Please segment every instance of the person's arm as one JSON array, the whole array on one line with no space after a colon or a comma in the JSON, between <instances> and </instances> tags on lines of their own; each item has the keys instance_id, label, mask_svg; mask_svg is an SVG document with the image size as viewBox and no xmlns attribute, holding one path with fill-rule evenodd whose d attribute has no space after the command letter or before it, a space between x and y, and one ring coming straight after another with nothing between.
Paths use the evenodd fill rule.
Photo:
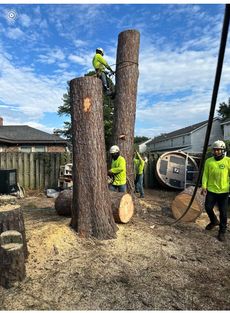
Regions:
<instances>
[{"instance_id":1,"label":"person's arm","mask_svg":"<svg viewBox=\"0 0 230 313\"><path fill-rule=\"evenodd\" d=\"M113 71L105 59L100 55L98 55L98 61L102 64L109 70L112 72L113 72Z\"/></svg>"},{"instance_id":2,"label":"person's arm","mask_svg":"<svg viewBox=\"0 0 230 313\"><path fill-rule=\"evenodd\" d=\"M207 191L208 175L208 167L207 160L205 163L204 170L202 178L202 187L201 194L206 195Z\"/></svg>"},{"instance_id":3,"label":"person's arm","mask_svg":"<svg viewBox=\"0 0 230 313\"><path fill-rule=\"evenodd\" d=\"M109 170L110 173L117 174L123 171L125 171L126 163L124 158L120 158L119 160L118 167L112 168Z\"/></svg>"},{"instance_id":4,"label":"person's arm","mask_svg":"<svg viewBox=\"0 0 230 313\"><path fill-rule=\"evenodd\" d=\"M144 159L142 159L142 158L138 151L136 151L136 154L138 158L139 159L142 166L143 166L144 162L145 163Z\"/></svg>"}]
</instances>

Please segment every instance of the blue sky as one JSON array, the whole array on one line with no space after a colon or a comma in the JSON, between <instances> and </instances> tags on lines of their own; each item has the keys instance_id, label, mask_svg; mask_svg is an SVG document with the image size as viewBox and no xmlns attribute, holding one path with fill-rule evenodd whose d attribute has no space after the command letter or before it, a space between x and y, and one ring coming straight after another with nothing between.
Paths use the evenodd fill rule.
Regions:
<instances>
[{"instance_id":1,"label":"blue sky","mask_svg":"<svg viewBox=\"0 0 230 313\"><path fill-rule=\"evenodd\" d=\"M129 29L137 29L140 33L139 75L135 135L152 137L190 125L208 119L210 105L217 61L225 6L221 4L94 4L81 4L0 4L0 114L4 119L4 125L29 125L48 132L52 132L54 128L62 128L65 118L60 118L57 114L57 109L62 103L62 96L66 92L67 80L82 76L92 69L92 60L96 47L103 47L108 64L114 65L116 58L117 40L120 32ZM230 95L230 47L228 39L217 105L221 102L227 102Z\"/></svg>"}]
</instances>

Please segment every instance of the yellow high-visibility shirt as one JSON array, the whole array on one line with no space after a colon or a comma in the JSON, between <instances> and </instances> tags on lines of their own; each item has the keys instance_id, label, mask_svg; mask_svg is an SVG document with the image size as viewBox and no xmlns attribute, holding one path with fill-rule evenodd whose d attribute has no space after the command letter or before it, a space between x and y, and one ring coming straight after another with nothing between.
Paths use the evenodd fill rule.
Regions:
<instances>
[{"instance_id":1,"label":"yellow high-visibility shirt","mask_svg":"<svg viewBox=\"0 0 230 313\"><path fill-rule=\"evenodd\" d=\"M126 184L126 162L124 157L120 156L115 160L112 160L111 169L110 171L114 174L114 180L112 184L118 186Z\"/></svg>"},{"instance_id":2,"label":"yellow high-visibility shirt","mask_svg":"<svg viewBox=\"0 0 230 313\"><path fill-rule=\"evenodd\" d=\"M112 70L110 66L108 65L107 61L103 58L101 54L97 53L96 53L93 58L92 63L95 69L95 70L104 71L106 67L108 70Z\"/></svg>"},{"instance_id":3,"label":"yellow high-visibility shirt","mask_svg":"<svg viewBox=\"0 0 230 313\"><path fill-rule=\"evenodd\" d=\"M223 159L217 161L214 157L211 157L206 160L202 179L202 188L206 189L211 192L216 193L228 193L229 191L229 186L230 164L230 158L225 156Z\"/></svg>"}]
</instances>

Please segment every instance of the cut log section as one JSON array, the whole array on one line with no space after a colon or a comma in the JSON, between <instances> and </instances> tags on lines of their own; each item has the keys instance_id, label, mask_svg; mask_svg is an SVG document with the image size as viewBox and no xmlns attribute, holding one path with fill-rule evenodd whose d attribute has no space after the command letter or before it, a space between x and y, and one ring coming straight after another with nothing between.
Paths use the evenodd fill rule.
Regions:
<instances>
[{"instance_id":1,"label":"cut log section","mask_svg":"<svg viewBox=\"0 0 230 313\"><path fill-rule=\"evenodd\" d=\"M58 215L69 217L71 217L71 211L72 203L73 191L71 190L63 190L58 196L55 201L55 209Z\"/></svg>"},{"instance_id":2,"label":"cut log section","mask_svg":"<svg viewBox=\"0 0 230 313\"><path fill-rule=\"evenodd\" d=\"M28 256L28 250L26 240L25 228L24 224L23 213L21 207L18 205L14 205L8 204L6 205L0 206L0 234L8 230L15 230L21 233L23 241L23 247L25 258L29 257Z\"/></svg>"},{"instance_id":3,"label":"cut log section","mask_svg":"<svg viewBox=\"0 0 230 313\"><path fill-rule=\"evenodd\" d=\"M132 197L131 195L127 193L113 192L111 191L110 193L112 205L113 216L116 223L128 223L132 217L134 213L134 206L133 202Z\"/></svg>"},{"instance_id":4,"label":"cut log section","mask_svg":"<svg viewBox=\"0 0 230 313\"><path fill-rule=\"evenodd\" d=\"M23 239L21 233L14 231L4 231L0 236L1 245L0 250L0 285L6 288L9 288L13 286L14 282L18 281L22 281L26 276L25 261L24 249L23 244Z\"/></svg>"},{"instance_id":5,"label":"cut log section","mask_svg":"<svg viewBox=\"0 0 230 313\"><path fill-rule=\"evenodd\" d=\"M132 198L130 194L110 191L110 195L112 203L112 210L114 219L116 223L128 223L129 221L132 217L134 213L134 206ZM71 216L71 211L73 192L72 190L63 190L56 199L55 202L55 209L58 215L61 215L69 217Z\"/></svg>"},{"instance_id":6,"label":"cut log section","mask_svg":"<svg viewBox=\"0 0 230 313\"><path fill-rule=\"evenodd\" d=\"M172 203L172 213L175 219L179 219L187 209L193 194L194 188L193 186L190 186L176 196ZM202 189L198 188L195 198L190 208L183 218L181 218L181 221L188 222L194 222L200 215L201 214L204 207L205 200L205 196L201 195L201 190Z\"/></svg>"}]
</instances>

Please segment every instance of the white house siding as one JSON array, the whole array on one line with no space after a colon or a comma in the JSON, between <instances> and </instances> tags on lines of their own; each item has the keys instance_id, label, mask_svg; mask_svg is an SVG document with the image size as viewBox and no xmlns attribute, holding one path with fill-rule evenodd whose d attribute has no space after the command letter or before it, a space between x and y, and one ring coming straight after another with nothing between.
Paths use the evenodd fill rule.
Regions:
<instances>
[{"instance_id":1,"label":"white house siding","mask_svg":"<svg viewBox=\"0 0 230 313\"><path fill-rule=\"evenodd\" d=\"M182 148L191 144L191 141L190 134L186 134L186 135L176 137L167 139L168 140L161 141L154 144L154 143L149 145L149 150L152 151L164 151L175 149L184 149Z\"/></svg>"},{"instance_id":2,"label":"white house siding","mask_svg":"<svg viewBox=\"0 0 230 313\"><path fill-rule=\"evenodd\" d=\"M202 127L201 128L194 131L191 135L191 140L192 146L191 151L187 151L189 152L196 153L202 153L203 149L204 142L206 133L207 125ZM223 133L221 129L220 121L218 120L214 120L216 121L213 121L209 142L209 145L211 145L214 141L219 139L223 139Z\"/></svg>"},{"instance_id":3,"label":"white house siding","mask_svg":"<svg viewBox=\"0 0 230 313\"><path fill-rule=\"evenodd\" d=\"M230 140L230 124L224 124L223 126L224 136L224 140Z\"/></svg>"}]
</instances>

